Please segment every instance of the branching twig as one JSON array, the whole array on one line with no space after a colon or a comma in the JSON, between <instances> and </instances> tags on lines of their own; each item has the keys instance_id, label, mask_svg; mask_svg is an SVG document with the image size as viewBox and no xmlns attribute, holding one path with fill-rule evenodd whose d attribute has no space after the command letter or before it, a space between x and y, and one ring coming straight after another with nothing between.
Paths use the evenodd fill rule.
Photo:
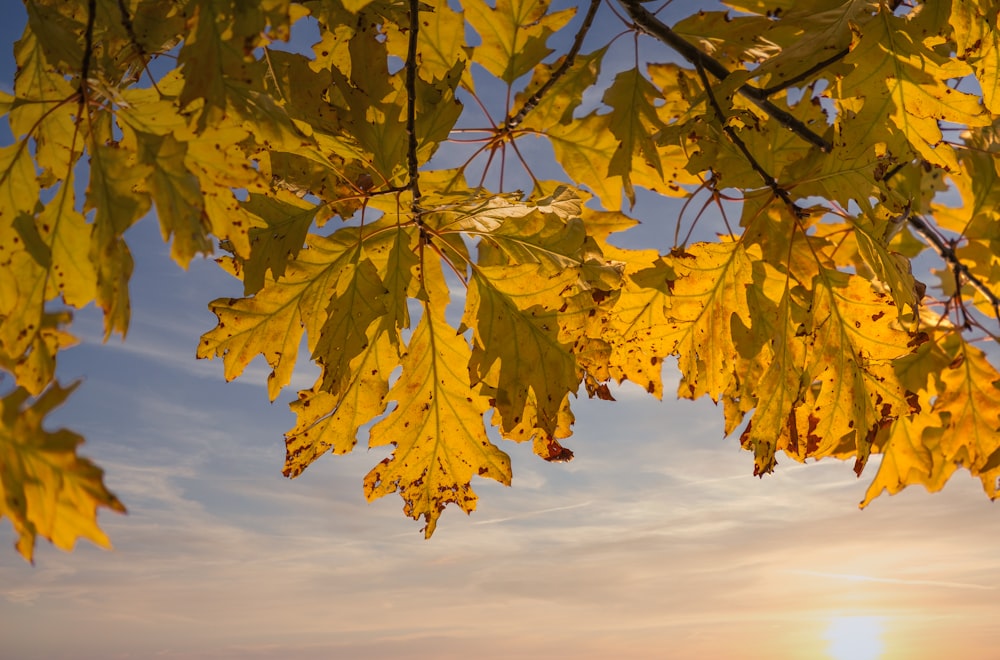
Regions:
<instances>
[{"instance_id":1,"label":"branching twig","mask_svg":"<svg viewBox=\"0 0 1000 660\"><path fill-rule=\"evenodd\" d=\"M585 37L592 24L601 0L591 0L582 25L576 35L572 45L560 66L555 70L550 78L533 94L528 98L517 112L508 116L503 125L503 130L509 131L517 127L531 110L535 108L544 96L551 88L569 69L573 64Z\"/></svg>"},{"instance_id":2,"label":"branching twig","mask_svg":"<svg viewBox=\"0 0 1000 660\"><path fill-rule=\"evenodd\" d=\"M731 73L722 64L683 39L640 4L640 0L619 0L639 28L670 46L690 63L705 70L721 81ZM769 101L764 90L744 83L736 91L752 102L778 122L800 137L824 152L831 152L832 145L791 114Z\"/></svg>"},{"instance_id":3,"label":"branching twig","mask_svg":"<svg viewBox=\"0 0 1000 660\"><path fill-rule=\"evenodd\" d=\"M969 283L987 299L993 307L996 317L1000 321L1000 298L992 292L986 284L970 271L955 252L954 247L939 236L925 219L916 214L910 214L908 222L934 249L944 261L948 263L954 274L956 281L956 292L960 291L960 285L962 280Z\"/></svg>"},{"instance_id":4,"label":"branching twig","mask_svg":"<svg viewBox=\"0 0 1000 660\"><path fill-rule=\"evenodd\" d=\"M746 159L754 171L761 177L763 181L772 191L778 197L786 204L796 217L801 217L803 210L794 203L789 194L757 161L737 133L727 122L727 118L714 96L708 79L704 69L699 62L694 65L704 87L706 95L713 110L719 119L722 129L725 133Z\"/></svg>"}]
</instances>

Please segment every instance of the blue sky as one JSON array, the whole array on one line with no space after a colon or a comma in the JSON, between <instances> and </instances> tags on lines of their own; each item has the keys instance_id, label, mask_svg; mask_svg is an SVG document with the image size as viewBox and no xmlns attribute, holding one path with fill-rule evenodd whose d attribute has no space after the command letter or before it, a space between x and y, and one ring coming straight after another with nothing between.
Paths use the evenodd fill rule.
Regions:
<instances>
[{"instance_id":1,"label":"blue sky","mask_svg":"<svg viewBox=\"0 0 1000 660\"><path fill-rule=\"evenodd\" d=\"M175 267L151 217L128 233L137 264L132 284L133 322L127 341L102 344L100 318L91 308L79 313L73 329L83 342L60 356L60 379L86 381L51 421L77 429L89 439L81 451L105 468L107 485L130 507L127 517L102 512L100 520L116 548L106 552L83 542L69 555L40 542L33 567L16 555L10 523L0 520L0 655L6 658L504 658L823 658L826 629L841 615L871 616L880 625L886 660L996 657L1000 571L998 511L964 472L939 495L913 489L857 510L877 462L858 481L849 465L833 462L802 466L781 459L776 475L752 478L752 456L722 436L721 412L709 402L656 401L631 387L616 391L618 403L578 400L572 463L550 465L532 456L528 446L505 445L515 467L513 488L478 480L479 508L470 518L453 508L446 511L432 540L424 541L418 524L403 517L398 496L367 504L362 494L362 476L385 454L360 447L350 457L324 457L293 482L280 475L284 452L281 435L295 422L286 405L297 387L310 387L315 373L304 368L279 402L268 404L262 360L237 382L224 383L221 362L194 360L197 339L216 322L205 304L214 297L240 294L240 285L207 260L197 260L187 273ZM20 30L12 19L2 27L3 85L11 81L9 46ZM664 223L662 243L669 246L673 225ZM677 374L667 366L667 393Z\"/></svg>"}]
</instances>

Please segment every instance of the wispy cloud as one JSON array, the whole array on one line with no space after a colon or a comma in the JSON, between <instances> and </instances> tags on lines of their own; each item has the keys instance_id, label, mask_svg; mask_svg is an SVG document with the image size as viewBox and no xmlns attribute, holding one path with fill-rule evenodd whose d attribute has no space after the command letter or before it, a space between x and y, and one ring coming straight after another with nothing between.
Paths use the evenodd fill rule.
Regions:
<instances>
[{"instance_id":1,"label":"wispy cloud","mask_svg":"<svg viewBox=\"0 0 1000 660\"><path fill-rule=\"evenodd\" d=\"M841 581L864 583L864 582L900 585L926 586L959 589L996 590L996 586L990 585L933 580L892 578L864 575L833 573L816 571L796 570L789 573L826 578Z\"/></svg>"}]
</instances>

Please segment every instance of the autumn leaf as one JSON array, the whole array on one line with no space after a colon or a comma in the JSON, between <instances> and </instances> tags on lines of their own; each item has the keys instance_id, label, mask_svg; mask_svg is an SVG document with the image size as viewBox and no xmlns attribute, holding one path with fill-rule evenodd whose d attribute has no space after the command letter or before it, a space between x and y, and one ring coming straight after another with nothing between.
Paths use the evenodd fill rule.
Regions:
<instances>
[{"instance_id":1,"label":"autumn leaf","mask_svg":"<svg viewBox=\"0 0 1000 660\"><path fill-rule=\"evenodd\" d=\"M471 357L471 350L465 339L443 320L429 305L425 305L424 313L407 346L407 352L402 361L402 374L386 397L396 403L396 408L371 429L370 447L395 446L392 457L385 459L365 476L365 493L370 500L398 491L405 503L404 513L414 519L425 518L425 537L432 535L441 512L448 503L454 503L468 513L475 509L477 498L470 485L472 476L489 477L509 486L511 476L509 457L490 442L483 427L482 414L491 404L471 386L464 366Z\"/></svg>"},{"instance_id":2,"label":"autumn leaf","mask_svg":"<svg viewBox=\"0 0 1000 660\"><path fill-rule=\"evenodd\" d=\"M1000 308L999 29L991 2L873 3L860 0L730 1L727 10L664 16L648 3L628 0L576 17L576 7L554 10L547 0L205 2L40 0L26 4L27 26L14 47L13 89L0 92L11 143L0 145L0 374L11 378L0 442L4 503L27 557L38 534L68 548L79 535L107 543L94 523L95 506L120 507L92 465L74 454L79 436L41 431L42 417L70 393L55 381L58 354L73 344L72 311L96 303L106 334L126 334L131 320L132 227L155 221L175 263L186 269L198 255L210 256L243 287L241 296L213 294L217 324L201 337L196 356L221 358L226 379L240 377L259 354L268 365L271 401L292 381L302 345L321 374L290 403L297 420L285 436L285 475L294 478L325 453L346 454L368 433L368 448L392 452L364 480L369 500L396 491L429 537L447 504L474 509L473 476L511 482L510 461L490 438L525 442L544 461L568 461L578 395L613 400L610 384L628 382L661 398L664 362L677 358L679 397L720 401L725 433L754 455L754 473L768 474L782 458L851 460L859 474L873 453L883 455L864 502L916 483L936 491L963 466L995 497L1000 473L1000 382L994 349Z\"/></svg>"},{"instance_id":3,"label":"autumn leaf","mask_svg":"<svg viewBox=\"0 0 1000 660\"><path fill-rule=\"evenodd\" d=\"M572 8L549 14L547 0L498 0L494 9L481 2L468 2L465 8L467 22L480 34L483 43L474 50L473 61L479 63L495 76L510 84L529 72L551 52L546 44L549 37L567 23L576 11Z\"/></svg>"},{"instance_id":4,"label":"autumn leaf","mask_svg":"<svg viewBox=\"0 0 1000 660\"><path fill-rule=\"evenodd\" d=\"M103 472L87 459L77 456L76 449L84 440L69 430L46 431L42 425L47 414L63 403L77 385L65 388L55 383L33 401L24 389L18 388L3 397L0 433L0 487L4 495L0 502L0 516L9 518L18 537L15 548L29 562L33 560L35 544L38 537L46 538L60 549L71 550L78 538L85 538L102 547L111 547L108 538L96 524L96 510L100 505L124 514L125 508L103 484Z\"/></svg>"}]
</instances>

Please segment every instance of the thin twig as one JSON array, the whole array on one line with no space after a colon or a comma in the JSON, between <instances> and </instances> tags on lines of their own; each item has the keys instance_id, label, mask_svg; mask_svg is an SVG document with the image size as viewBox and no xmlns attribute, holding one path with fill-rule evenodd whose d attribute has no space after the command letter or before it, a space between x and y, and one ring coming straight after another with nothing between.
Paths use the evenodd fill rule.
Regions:
<instances>
[{"instance_id":1,"label":"thin twig","mask_svg":"<svg viewBox=\"0 0 1000 660\"><path fill-rule=\"evenodd\" d=\"M960 284L963 279L971 285L985 297L993 307L996 316L1000 321L1000 298L991 291L988 286L972 273L966 265L956 254L953 246L949 244L937 234L929 223L922 217L916 214L910 214L908 222L934 249L944 261L948 263L955 275L957 291L960 290Z\"/></svg>"},{"instance_id":2,"label":"thin twig","mask_svg":"<svg viewBox=\"0 0 1000 660\"><path fill-rule=\"evenodd\" d=\"M570 49L562 62L549 79L533 94L527 99L519 110L504 121L503 130L509 131L517 127L531 110L535 108L544 96L552 87L569 69L573 64L585 37L592 24L602 0L591 0L582 25L576 35Z\"/></svg>"},{"instance_id":3,"label":"thin twig","mask_svg":"<svg viewBox=\"0 0 1000 660\"><path fill-rule=\"evenodd\" d=\"M690 63L705 70L721 81L731 74L722 64L683 39L640 4L640 0L619 0L639 28L643 31L670 46ZM737 92L752 102L782 125L823 152L832 152L832 144L811 130L801 121L789 113L769 101L764 91L759 88L745 84L738 87Z\"/></svg>"}]
</instances>

